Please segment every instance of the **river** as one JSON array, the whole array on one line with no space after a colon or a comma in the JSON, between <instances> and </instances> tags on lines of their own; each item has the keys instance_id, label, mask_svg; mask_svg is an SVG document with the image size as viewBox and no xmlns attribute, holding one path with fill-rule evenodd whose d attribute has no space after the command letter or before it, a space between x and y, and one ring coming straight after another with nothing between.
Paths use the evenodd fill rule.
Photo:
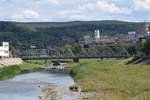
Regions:
<instances>
[{"instance_id":1,"label":"river","mask_svg":"<svg viewBox=\"0 0 150 100\"><path fill-rule=\"evenodd\" d=\"M19 75L13 78L8 80L0 81L0 100L39 100L38 96L42 94L42 92L40 87L44 86L49 85L55 86L59 88L67 88L72 85L74 84L74 82L72 78L68 75L59 74L55 74L43 72L34 72L36 73L31 73ZM68 94L63 94L62 100L74 100L72 96Z\"/></svg>"}]
</instances>

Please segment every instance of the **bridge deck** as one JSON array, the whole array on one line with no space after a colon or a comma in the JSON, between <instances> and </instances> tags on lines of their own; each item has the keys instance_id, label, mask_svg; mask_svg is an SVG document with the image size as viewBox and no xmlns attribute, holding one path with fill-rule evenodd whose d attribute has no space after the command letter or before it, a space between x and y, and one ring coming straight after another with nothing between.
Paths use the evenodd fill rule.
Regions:
<instances>
[{"instance_id":1,"label":"bridge deck","mask_svg":"<svg viewBox=\"0 0 150 100\"><path fill-rule=\"evenodd\" d=\"M118 59L124 58L128 58L132 56L78 56L76 57L20 57L24 60L28 60L39 59L72 59L74 58L87 59L85 58L90 59L98 58L96 59L101 58L120 58Z\"/></svg>"}]
</instances>

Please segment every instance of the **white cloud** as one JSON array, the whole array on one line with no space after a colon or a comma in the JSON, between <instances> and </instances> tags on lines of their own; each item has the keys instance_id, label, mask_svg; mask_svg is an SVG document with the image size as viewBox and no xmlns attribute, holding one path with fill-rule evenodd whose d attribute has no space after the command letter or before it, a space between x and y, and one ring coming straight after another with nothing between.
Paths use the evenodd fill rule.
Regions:
<instances>
[{"instance_id":1,"label":"white cloud","mask_svg":"<svg viewBox=\"0 0 150 100\"><path fill-rule=\"evenodd\" d=\"M60 11L58 15L64 17L62 18L66 18L70 20L70 19L73 20L80 20L85 18L85 15L82 14L82 12L75 10L68 10L66 11Z\"/></svg>"},{"instance_id":2,"label":"white cloud","mask_svg":"<svg viewBox=\"0 0 150 100\"><path fill-rule=\"evenodd\" d=\"M48 5L52 4L56 5L60 4L61 1L59 0L39 0L35 2L39 5Z\"/></svg>"},{"instance_id":3,"label":"white cloud","mask_svg":"<svg viewBox=\"0 0 150 100\"><path fill-rule=\"evenodd\" d=\"M58 13L64 16L67 15L65 16L69 16L75 14L81 14L82 12L78 10L63 10L65 11L61 11Z\"/></svg>"},{"instance_id":4,"label":"white cloud","mask_svg":"<svg viewBox=\"0 0 150 100\"><path fill-rule=\"evenodd\" d=\"M26 21L24 22L31 21L35 21L33 22L40 21L60 21L79 20L95 20L99 19L110 20L124 19L131 20L149 20L150 2L150 0L27 0L0 0L0 20L5 20ZM24 10L27 9L29 10Z\"/></svg>"},{"instance_id":5,"label":"white cloud","mask_svg":"<svg viewBox=\"0 0 150 100\"><path fill-rule=\"evenodd\" d=\"M85 3L81 5L81 4L77 6L78 7L70 10L65 10L59 11L57 16L60 16L66 19L71 20L93 20L106 19L104 20L109 19L109 20L111 19L113 15L125 15L123 14L127 15L132 13L132 10L129 9L124 7L119 7L117 6L113 3L109 3L103 0L99 1L101 0L97 0L97 1L89 3L90 2L86 3Z\"/></svg>"},{"instance_id":6,"label":"white cloud","mask_svg":"<svg viewBox=\"0 0 150 100\"><path fill-rule=\"evenodd\" d=\"M13 15L12 18L12 19L16 21L17 20L31 19L36 19L40 16L37 12L27 9L28 10L24 10L22 13Z\"/></svg>"},{"instance_id":7,"label":"white cloud","mask_svg":"<svg viewBox=\"0 0 150 100\"><path fill-rule=\"evenodd\" d=\"M105 18L106 19L110 19L110 15L109 17L104 15L102 15L98 13L93 13L86 11L88 12L84 12L80 10L68 10L66 11L60 11L57 16L61 16L62 17L66 20L81 20L85 21L94 20L101 20Z\"/></svg>"},{"instance_id":8,"label":"white cloud","mask_svg":"<svg viewBox=\"0 0 150 100\"><path fill-rule=\"evenodd\" d=\"M134 2L135 10L150 10L150 0L137 0L135 1Z\"/></svg>"},{"instance_id":9,"label":"white cloud","mask_svg":"<svg viewBox=\"0 0 150 100\"><path fill-rule=\"evenodd\" d=\"M101 0L97 1L94 3L90 3L82 5L79 6L79 9L82 10L91 10L99 12L107 13L118 14L131 14L132 12L132 10L128 8L123 7L119 7L117 6L113 3L109 3L106 1L102 0L100 1Z\"/></svg>"}]
</instances>

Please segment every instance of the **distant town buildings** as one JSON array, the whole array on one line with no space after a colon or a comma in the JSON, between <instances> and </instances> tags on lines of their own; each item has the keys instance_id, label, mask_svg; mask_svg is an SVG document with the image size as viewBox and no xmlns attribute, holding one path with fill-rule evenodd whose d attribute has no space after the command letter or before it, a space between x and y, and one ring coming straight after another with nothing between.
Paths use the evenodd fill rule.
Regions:
<instances>
[{"instance_id":1,"label":"distant town buildings","mask_svg":"<svg viewBox=\"0 0 150 100\"><path fill-rule=\"evenodd\" d=\"M150 24L145 22L146 23L142 23L141 26L141 32L142 34L146 34L150 32Z\"/></svg>"},{"instance_id":2,"label":"distant town buildings","mask_svg":"<svg viewBox=\"0 0 150 100\"><path fill-rule=\"evenodd\" d=\"M141 24L141 37L139 38L140 42L145 42L146 40L150 35L150 24L145 22Z\"/></svg>"},{"instance_id":3,"label":"distant town buildings","mask_svg":"<svg viewBox=\"0 0 150 100\"><path fill-rule=\"evenodd\" d=\"M9 50L9 42L2 42L2 45L0 47L0 58L9 58L10 55Z\"/></svg>"},{"instance_id":4,"label":"distant town buildings","mask_svg":"<svg viewBox=\"0 0 150 100\"><path fill-rule=\"evenodd\" d=\"M141 34L144 34L144 36L150 36L150 24L145 22L146 23L142 23L141 26Z\"/></svg>"},{"instance_id":5,"label":"distant town buildings","mask_svg":"<svg viewBox=\"0 0 150 100\"><path fill-rule=\"evenodd\" d=\"M80 43L84 44L86 48L87 47L88 49L88 47L92 48L95 47L95 42L94 38L93 38L89 35L85 35L83 39L83 40L80 41Z\"/></svg>"},{"instance_id":6,"label":"distant town buildings","mask_svg":"<svg viewBox=\"0 0 150 100\"><path fill-rule=\"evenodd\" d=\"M136 43L140 41L140 39L144 39L149 36L150 36L150 24L148 23L144 23L140 25L142 26L141 27L140 31L141 29L140 33L138 33L135 31L129 31L128 33L124 34L109 34L105 35L101 34L99 29L96 29L93 33L93 35L85 35L81 40L80 38L80 43L85 45L85 47L93 48L97 45L113 44L125 44Z\"/></svg>"}]
</instances>

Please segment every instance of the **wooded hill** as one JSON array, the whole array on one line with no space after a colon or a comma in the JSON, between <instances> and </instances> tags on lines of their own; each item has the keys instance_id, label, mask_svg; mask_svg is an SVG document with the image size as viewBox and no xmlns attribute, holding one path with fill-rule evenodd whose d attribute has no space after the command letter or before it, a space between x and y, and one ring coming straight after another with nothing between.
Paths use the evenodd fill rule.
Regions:
<instances>
[{"instance_id":1,"label":"wooded hill","mask_svg":"<svg viewBox=\"0 0 150 100\"><path fill-rule=\"evenodd\" d=\"M44 48L48 46L52 46L50 47L56 46L60 46L68 44L77 43L78 43L79 39L83 37L83 36L87 34L92 35L95 29L99 29L102 34L127 34L129 30L130 31L136 31L138 34L140 31L140 27L141 23L130 22L116 21L82 21L62 22L31 22L26 23L22 22L2 22L1 20L0 25L0 41L7 41L11 43L11 45L17 48L23 49L26 48L26 49L33 45L37 46L39 48Z\"/></svg>"}]
</instances>

